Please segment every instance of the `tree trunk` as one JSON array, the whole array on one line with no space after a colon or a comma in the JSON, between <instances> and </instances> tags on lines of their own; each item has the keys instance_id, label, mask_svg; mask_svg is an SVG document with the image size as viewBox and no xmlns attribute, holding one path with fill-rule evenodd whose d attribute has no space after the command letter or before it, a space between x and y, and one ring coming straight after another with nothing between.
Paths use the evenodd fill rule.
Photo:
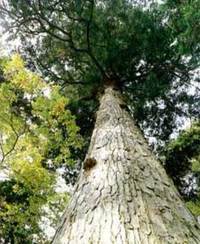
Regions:
<instances>
[{"instance_id":1,"label":"tree trunk","mask_svg":"<svg viewBox=\"0 0 200 244\"><path fill-rule=\"evenodd\" d=\"M75 192L63 217L62 222L53 240L53 244L112 244L136 244L186 243L191 244L195 243L200 244L200 229L195 219L185 206L173 184L160 163L150 151L140 131L134 124L131 118L125 108L118 92L110 87L107 87L101 101L100 106L97 116L96 125L92 136L90 145L79 180L75 188Z\"/></svg>"}]
</instances>

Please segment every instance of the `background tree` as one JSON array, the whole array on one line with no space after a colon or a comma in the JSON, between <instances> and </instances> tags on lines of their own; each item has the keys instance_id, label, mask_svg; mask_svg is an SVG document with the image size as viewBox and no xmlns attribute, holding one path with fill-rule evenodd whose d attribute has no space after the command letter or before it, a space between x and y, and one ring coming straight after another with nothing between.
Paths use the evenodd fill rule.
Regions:
<instances>
[{"instance_id":1,"label":"background tree","mask_svg":"<svg viewBox=\"0 0 200 244\"><path fill-rule=\"evenodd\" d=\"M46 243L48 239L42 231L42 216L47 216L52 214L51 210L47 210L48 206L54 205L54 219L58 217L56 211L60 211L66 202L67 197L59 195L55 190L56 178L55 169L61 165L69 164L73 162L71 152L81 147L82 141L78 132L79 130L75 123L75 119L67 107L69 102L67 98L61 95L58 86L48 84L41 79L42 78L26 69L23 61L17 53L10 59L1 59L1 68L2 76L0 86L0 159L0 169L6 175L6 179L0 182L0 237L1 243ZM60 206L55 207L56 203Z\"/></svg>"},{"instance_id":2,"label":"background tree","mask_svg":"<svg viewBox=\"0 0 200 244\"><path fill-rule=\"evenodd\" d=\"M181 133L177 139L170 142L166 148L165 153L166 168L168 172L171 176L178 187L180 192L181 192L187 202L187 205L190 209L194 215L199 216L200 212L199 197L199 177L200 163L199 158L200 148L200 128L199 122L196 122L191 126L192 127Z\"/></svg>"}]
</instances>

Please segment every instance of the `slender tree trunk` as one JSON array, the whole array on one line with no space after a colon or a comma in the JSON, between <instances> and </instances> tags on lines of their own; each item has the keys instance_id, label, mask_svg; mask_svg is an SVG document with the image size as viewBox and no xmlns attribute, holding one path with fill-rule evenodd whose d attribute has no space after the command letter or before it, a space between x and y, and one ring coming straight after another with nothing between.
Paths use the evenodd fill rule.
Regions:
<instances>
[{"instance_id":1,"label":"slender tree trunk","mask_svg":"<svg viewBox=\"0 0 200 244\"><path fill-rule=\"evenodd\" d=\"M100 107L97 116L96 125L92 137L88 153L85 160L84 166L70 203L63 217L62 223L58 229L53 241L53 244L124 244L147 244L175 243L186 244L200 243L200 229L194 218L185 206L180 197L171 180L169 179L160 163L150 151L140 131L134 124L131 118L124 108L123 103L118 92L110 87L105 89L105 93L101 99Z\"/></svg>"}]
</instances>

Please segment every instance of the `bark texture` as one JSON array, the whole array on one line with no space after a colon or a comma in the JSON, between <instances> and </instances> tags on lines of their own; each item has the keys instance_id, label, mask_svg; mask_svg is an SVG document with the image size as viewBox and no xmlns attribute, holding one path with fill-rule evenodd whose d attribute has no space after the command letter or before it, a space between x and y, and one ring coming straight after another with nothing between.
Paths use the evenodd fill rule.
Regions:
<instances>
[{"instance_id":1,"label":"bark texture","mask_svg":"<svg viewBox=\"0 0 200 244\"><path fill-rule=\"evenodd\" d=\"M88 153L86 157L84 166L78 182L75 188L75 192L63 217L62 222L53 240L53 244L144 244L181 243L195 244L200 244L200 229L196 221L187 208L186 208L172 182L168 177L164 169L160 163L150 151L140 131L134 124L132 119L123 107L123 103L117 91L111 88L107 88L101 100L100 106Z\"/></svg>"}]
</instances>

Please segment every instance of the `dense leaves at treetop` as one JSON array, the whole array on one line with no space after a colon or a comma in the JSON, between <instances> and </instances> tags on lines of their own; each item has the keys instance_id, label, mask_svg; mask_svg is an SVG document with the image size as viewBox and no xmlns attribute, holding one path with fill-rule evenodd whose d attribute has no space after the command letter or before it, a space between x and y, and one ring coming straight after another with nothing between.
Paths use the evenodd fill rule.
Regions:
<instances>
[{"instance_id":1,"label":"dense leaves at treetop","mask_svg":"<svg viewBox=\"0 0 200 244\"><path fill-rule=\"evenodd\" d=\"M144 7L143 1L113 0L101 0L41 1L36 0L32 1L6 1L1 7L2 15L9 17L8 24L13 32L20 36L23 44L22 48L26 57L30 62L30 68L34 66L42 71L45 77L50 77L65 87L71 84L78 94L79 106L75 103L73 109L79 114L81 119L87 117L82 112L81 106L89 111L95 111L96 105L95 99L98 92L101 93L103 85L109 80L114 80L126 95L135 116L142 126L150 128L152 133L163 142L167 140L176 126L177 116L181 117L186 116L198 117L197 98L195 94L189 95L186 91L194 77L194 70L199 66L199 10L199 1L166 1L160 5L153 3L150 8Z\"/></svg>"}]
</instances>

